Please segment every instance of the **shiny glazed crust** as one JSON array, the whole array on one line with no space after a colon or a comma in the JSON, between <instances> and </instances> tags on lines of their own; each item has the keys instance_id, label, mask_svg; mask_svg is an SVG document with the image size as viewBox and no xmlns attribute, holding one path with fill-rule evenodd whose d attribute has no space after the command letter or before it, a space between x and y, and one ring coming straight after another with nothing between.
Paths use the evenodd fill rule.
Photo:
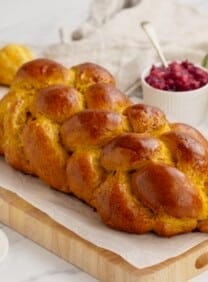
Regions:
<instances>
[{"instance_id":1,"label":"shiny glazed crust","mask_svg":"<svg viewBox=\"0 0 208 282\"><path fill-rule=\"evenodd\" d=\"M11 166L25 173L36 175L53 188L66 193L72 194L96 209L101 218L109 227L127 232L142 234L152 231L161 236L167 236L199 230L208 233L208 142L199 131L189 125L178 123L170 123L163 112L159 109L145 104L133 104L126 95L116 88L113 76L104 68L92 63L86 63L74 66L69 69L56 62L45 59L37 59L23 65L17 72L8 94L0 102L0 151Z\"/></svg>"}]
</instances>

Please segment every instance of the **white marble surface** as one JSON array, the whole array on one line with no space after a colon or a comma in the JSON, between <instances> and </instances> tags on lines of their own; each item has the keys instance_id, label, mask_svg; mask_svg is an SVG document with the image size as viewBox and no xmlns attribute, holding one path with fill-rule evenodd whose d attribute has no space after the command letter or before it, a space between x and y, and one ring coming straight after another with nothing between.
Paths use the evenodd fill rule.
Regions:
<instances>
[{"instance_id":1,"label":"white marble surface","mask_svg":"<svg viewBox=\"0 0 208 282\"><path fill-rule=\"evenodd\" d=\"M55 43L59 41L58 32L58 28L64 25L68 30L72 30L76 26L83 21L86 16L91 0L60 0L54 1L38 0L34 1L22 0L17 1L11 0L4 1L0 0L0 40L6 42L23 42L35 44L42 44ZM4 262L0 264L0 281L5 282L72 282L95 282L97 280L39 246L7 227L0 223L0 229L4 231L8 238L10 247ZM180 0L184 2L196 5L203 11L208 9L207 0ZM203 282L208 281L208 270L203 273L190 281L192 282ZM180 282L180 278L177 280Z\"/></svg>"},{"instance_id":2,"label":"white marble surface","mask_svg":"<svg viewBox=\"0 0 208 282\"><path fill-rule=\"evenodd\" d=\"M51 253L24 237L7 227L1 224L0 225L0 229L7 235L9 242L9 251L4 261L0 265L0 281L3 282L60 282L93 282L98 281L67 262L63 260Z\"/></svg>"}]
</instances>

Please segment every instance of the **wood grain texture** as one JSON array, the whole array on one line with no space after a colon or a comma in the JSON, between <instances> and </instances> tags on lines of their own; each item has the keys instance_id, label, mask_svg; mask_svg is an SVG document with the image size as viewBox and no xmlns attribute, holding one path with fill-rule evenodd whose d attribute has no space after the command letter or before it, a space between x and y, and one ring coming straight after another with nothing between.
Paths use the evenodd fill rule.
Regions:
<instances>
[{"instance_id":1,"label":"wood grain texture","mask_svg":"<svg viewBox=\"0 0 208 282\"><path fill-rule=\"evenodd\" d=\"M186 281L205 270L208 269L208 240L202 243L180 256L168 260L160 264L150 267L142 269L138 269L130 265L119 256L111 252L98 247L83 239L61 225L57 223L48 216L19 197L15 194L0 187L0 221L25 236L69 262L75 265L96 278L100 281L111 282L159 282L163 281L170 282Z\"/></svg>"}]
</instances>

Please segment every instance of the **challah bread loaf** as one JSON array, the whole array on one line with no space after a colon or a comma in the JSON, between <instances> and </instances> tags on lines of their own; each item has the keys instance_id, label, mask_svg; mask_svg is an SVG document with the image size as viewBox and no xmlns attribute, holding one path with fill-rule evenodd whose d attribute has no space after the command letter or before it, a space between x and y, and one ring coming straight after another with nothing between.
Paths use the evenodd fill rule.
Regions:
<instances>
[{"instance_id":1,"label":"challah bread loaf","mask_svg":"<svg viewBox=\"0 0 208 282\"><path fill-rule=\"evenodd\" d=\"M53 61L42 59L37 59L25 64L18 70L8 93L0 102L0 152L4 155L7 162L15 168L25 173L36 175L49 185L57 190L74 195L97 210L101 218L109 227L128 232L141 234L152 231L162 236L170 236L195 230L208 232L208 142L198 130L188 125L179 123L170 123L163 112L159 109L145 104L137 104L133 105L126 95L116 88L113 76L104 68L92 63L86 63L74 66L69 69Z\"/></svg>"},{"instance_id":2,"label":"challah bread loaf","mask_svg":"<svg viewBox=\"0 0 208 282\"><path fill-rule=\"evenodd\" d=\"M17 72L12 82L11 86L11 90L21 91L28 92L32 94L38 90L50 85L54 85L59 84L68 85L73 78L70 74L68 69L62 65L56 62L46 59L36 59L22 65Z\"/></svg>"}]
</instances>

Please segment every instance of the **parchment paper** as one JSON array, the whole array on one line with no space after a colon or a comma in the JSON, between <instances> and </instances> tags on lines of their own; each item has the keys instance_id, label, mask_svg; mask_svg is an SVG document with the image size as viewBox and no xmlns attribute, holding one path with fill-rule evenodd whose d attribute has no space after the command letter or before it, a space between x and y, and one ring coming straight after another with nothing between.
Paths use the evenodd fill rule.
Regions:
<instances>
[{"instance_id":1,"label":"parchment paper","mask_svg":"<svg viewBox=\"0 0 208 282\"><path fill-rule=\"evenodd\" d=\"M163 261L181 254L198 244L208 239L208 234L199 233L197 232L180 235L169 238L162 238L153 234L139 235L128 234L110 229L101 222L99 215L86 205L75 198L56 191L52 189L45 184L38 178L26 175L11 168L5 161L2 156L0 159L0 186L10 191L14 192L19 196L39 209L47 214L56 221L90 242L98 246L111 251L119 255L135 267L142 268L157 264ZM203 124L198 128L207 136L208 121L208 117ZM2 88L0 91L0 95L7 90Z\"/></svg>"}]
</instances>

